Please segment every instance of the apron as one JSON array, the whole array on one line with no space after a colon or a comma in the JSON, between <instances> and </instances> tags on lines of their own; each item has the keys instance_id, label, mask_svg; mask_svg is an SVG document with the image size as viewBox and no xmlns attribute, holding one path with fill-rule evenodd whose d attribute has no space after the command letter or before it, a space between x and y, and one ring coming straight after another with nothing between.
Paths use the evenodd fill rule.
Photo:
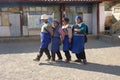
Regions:
<instances>
[{"instance_id":1,"label":"apron","mask_svg":"<svg viewBox=\"0 0 120 80\"><path fill-rule=\"evenodd\" d=\"M73 35L72 46L71 50L73 54L74 53L77 54L81 53L84 49L84 35L78 35L80 36Z\"/></svg>"},{"instance_id":2,"label":"apron","mask_svg":"<svg viewBox=\"0 0 120 80\"><path fill-rule=\"evenodd\" d=\"M64 38L63 45L63 51L68 51L70 47L70 45L68 36L67 34Z\"/></svg>"},{"instance_id":3,"label":"apron","mask_svg":"<svg viewBox=\"0 0 120 80\"><path fill-rule=\"evenodd\" d=\"M60 37L57 37L53 36L52 39L51 52L53 52L54 53L59 51L60 45L61 42Z\"/></svg>"},{"instance_id":4,"label":"apron","mask_svg":"<svg viewBox=\"0 0 120 80\"><path fill-rule=\"evenodd\" d=\"M48 48L48 46L50 42L50 33L46 33L42 32L40 33L41 41L40 48Z\"/></svg>"}]
</instances>

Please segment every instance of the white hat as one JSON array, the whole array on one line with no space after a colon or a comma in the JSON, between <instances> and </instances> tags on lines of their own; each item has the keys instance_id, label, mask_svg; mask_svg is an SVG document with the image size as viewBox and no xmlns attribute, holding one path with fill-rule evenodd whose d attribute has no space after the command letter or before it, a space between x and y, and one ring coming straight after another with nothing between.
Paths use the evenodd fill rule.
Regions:
<instances>
[{"instance_id":1,"label":"white hat","mask_svg":"<svg viewBox=\"0 0 120 80\"><path fill-rule=\"evenodd\" d=\"M42 16L41 14L41 19L48 19L48 15L44 14Z\"/></svg>"}]
</instances>

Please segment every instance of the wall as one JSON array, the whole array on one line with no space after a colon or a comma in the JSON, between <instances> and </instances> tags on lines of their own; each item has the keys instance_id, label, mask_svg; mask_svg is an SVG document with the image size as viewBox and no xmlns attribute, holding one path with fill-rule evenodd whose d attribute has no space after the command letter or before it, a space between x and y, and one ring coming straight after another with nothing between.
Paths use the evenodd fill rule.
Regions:
<instances>
[{"instance_id":1,"label":"wall","mask_svg":"<svg viewBox=\"0 0 120 80\"><path fill-rule=\"evenodd\" d=\"M105 19L106 15L105 17L105 11L104 6L105 5L101 4L99 6L100 14L99 12L100 16L100 26L99 24L100 28L100 33L103 32L104 32L104 25Z\"/></svg>"},{"instance_id":2,"label":"wall","mask_svg":"<svg viewBox=\"0 0 120 80\"><path fill-rule=\"evenodd\" d=\"M6 26L0 26L0 37L3 37L10 36L10 27Z\"/></svg>"},{"instance_id":3,"label":"wall","mask_svg":"<svg viewBox=\"0 0 120 80\"><path fill-rule=\"evenodd\" d=\"M97 35L97 5L95 5L97 4L93 5L93 9L92 14L93 15L92 24L93 28L92 26L92 34Z\"/></svg>"},{"instance_id":4,"label":"wall","mask_svg":"<svg viewBox=\"0 0 120 80\"><path fill-rule=\"evenodd\" d=\"M29 28L28 31L28 35L30 36L39 35L40 33L40 28Z\"/></svg>"},{"instance_id":5,"label":"wall","mask_svg":"<svg viewBox=\"0 0 120 80\"><path fill-rule=\"evenodd\" d=\"M23 36L28 36L28 26L23 26Z\"/></svg>"},{"instance_id":6,"label":"wall","mask_svg":"<svg viewBox=\"0 0 120 80\"><path fill-rule=\"evenodd\" d=\"M83 15L83 21L88 27L88 33L91 34L92 34L92 18L93 20L92 15L91 13L86 13L84 14Z\"/></svg>"}]
</instances>

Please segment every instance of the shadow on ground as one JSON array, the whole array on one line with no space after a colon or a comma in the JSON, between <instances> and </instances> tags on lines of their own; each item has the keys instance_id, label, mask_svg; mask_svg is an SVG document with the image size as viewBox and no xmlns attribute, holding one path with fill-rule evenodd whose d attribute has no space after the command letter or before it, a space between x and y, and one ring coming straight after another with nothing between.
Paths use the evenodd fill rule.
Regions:
<instances>
[{"instance_id":1,"label":"shadow on ground","mask_svg":"<svg viewBox=\"0 0 120 80\"><path fill-rule=\"evenodd\" d=\"M92 63L90 62L86 65L85 65L78 63L73 63L75 62L71 63L59 62L55 62L57 63L41 63L39 64L40 66L44 65L55 66L62 67L71 68L75 68L76 69L89 71L98 72L109 74L120 76L120 66L104 65L102 64Z\"/></svg>"}]
</instances>

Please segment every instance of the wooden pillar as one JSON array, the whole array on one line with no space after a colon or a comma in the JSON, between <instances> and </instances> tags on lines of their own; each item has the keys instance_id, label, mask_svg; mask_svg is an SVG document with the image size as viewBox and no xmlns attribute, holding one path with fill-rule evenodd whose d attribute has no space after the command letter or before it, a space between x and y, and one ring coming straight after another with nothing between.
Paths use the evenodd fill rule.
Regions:
<instances>
[{"instance_id":1,"label":"wooden pillar","mask_svg":"<svg viewBox=\"0 0 120 80\"><path fill-rule=\"evenodd\" d=\"M60 6L60 22L62 26L62 21L66 14L65 9L65 4L61 3Z\"/></svg>"},{"instance_id":2,"label":"wooden pillar","mask_svg":"<svg viewBox=\"0 0 120 80\"><path fill-rule=\"evenodd\" d=\"M99 3L97 3L97 34L101 33L100 32L100 12L99 9L100 11L99 7Z\"/></svg>"},{"instance_id":3,"label":"wooden pillar","mask_svg":"<svg viewBox=\"0 0 120 80\"><path fill-rule=\"evenodd\" d=\"M60 23L62 26L62 4L60 4Z\"/></svg>"},{"instance_id":4,"label":"wooden pillar","mask_svg":"<svg viewBox=\"0 0 120 80\"><path fill-rule=\"evenodd\" d=\"M23 35L23 8L21 2L20 4L20 8L19 6L20 10L20 31L22 37Z\"/></svg>"}]
</instances>

